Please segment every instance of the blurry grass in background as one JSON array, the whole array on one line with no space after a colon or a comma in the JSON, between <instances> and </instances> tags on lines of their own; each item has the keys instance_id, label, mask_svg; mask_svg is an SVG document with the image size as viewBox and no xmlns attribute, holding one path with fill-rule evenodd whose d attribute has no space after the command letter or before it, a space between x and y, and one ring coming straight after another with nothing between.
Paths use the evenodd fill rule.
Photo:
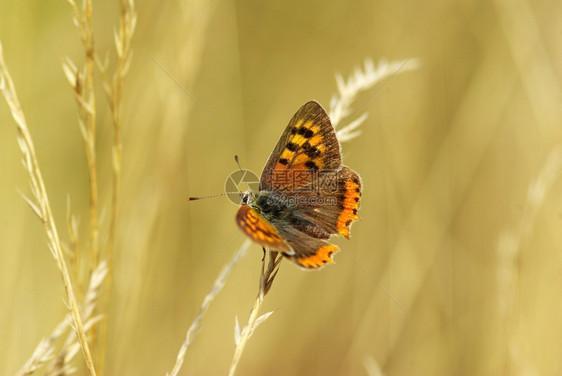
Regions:
<instances>
[{"instance_id":1,"label":"blurry grass in background","mask_svg":"<svg viewBox=\"0 0 562 376\"><path fill-rule=\"evenodd\" d=\"M247 2L229 3L201 1L137 3L138 21L133 45L134 55L123 93L123 163L105 365L106 374L165 374L174 362L185 333L218 273L245 240L234 225L235 206L223 199L186 203L186 196L220 192L229 173L235 169L232 155L240 155L243 166L259 173L277 139L294 112L310 98L327 105L336 88L333 74L350 72L367 57L395 59L417 56L424 64L420 70L395 77L363 109L369 112L362 136L343 146L344 162L362 175L364 186L360 222L353 227L352 240L338 243L408 311L408 317L342 252L336 255L336 264L317 272L304 272L284 262L262 311L275 311L249 341L237 373L241 375L360 375L380 368L384 374L559 374L562 369L562 302L558 299L562 278L561 186L559 145L562 141L561 49L560 2L496 1L417 3L396 2ZM83 63L83 51L67 2L30 3L0 2L0 40L33 138L62 242L71 242L65 231L68 195L79 220L80 247L88 246L89 190L87 164L73 96L60 65L65 57ZM17 191L27 192L28 181L21 163L14 124L4 103L0 107L0 248L0 371L11 375L24 364L41 338L49 334L66 313L60 275L48 251L44 230ZM234 348L234 317L246 318L255 296L262 254L260 247L251 246L208 311L199 334L187 352L182 374L226 374ZM113 133L109 108L102 104L103 88L98 84L97 140L100 230L107 235L110 219ZM95 49L101 57L113 49L113 31L120 19L116 2L94 2ZM249 153L243 153L151 60L158 61ZM150 317L185 280L191 280L160 312Z\"/></svg>"}]
</instances>

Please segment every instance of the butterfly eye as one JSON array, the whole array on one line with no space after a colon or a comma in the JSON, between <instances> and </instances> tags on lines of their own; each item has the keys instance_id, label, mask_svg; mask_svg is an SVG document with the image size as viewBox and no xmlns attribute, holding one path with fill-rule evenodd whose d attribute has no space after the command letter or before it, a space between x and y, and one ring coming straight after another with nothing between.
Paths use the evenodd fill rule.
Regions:
<instances>
[{"instance_id":1,"label":"butterfly eye","mask_svg":"<svg viewBox=\"0 0 562 376\"><path fill-rule=\"evenodd\" d=\"M244 193L242 197L242 201L245 205L246 204L248 203L249 195L250 194L246 193L245 194Z\"/></svg>"}]
</instances>

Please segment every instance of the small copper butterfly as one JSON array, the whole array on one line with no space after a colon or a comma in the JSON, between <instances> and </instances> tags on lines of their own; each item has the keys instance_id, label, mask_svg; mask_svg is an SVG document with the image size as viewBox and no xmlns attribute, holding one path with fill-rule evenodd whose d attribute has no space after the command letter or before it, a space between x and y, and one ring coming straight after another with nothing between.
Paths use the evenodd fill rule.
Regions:
<instances>
[{"instance_id":1,"label":"small copper butterfly","mask_svg":"<svg viewBox=\"0 0 562 376\"><path fill-rule=\"evenodd\" d=\"M357 214L361 193L361 181L357 173L341 163L340 146L328 115L317 101L309 101L300 108L290 121L270 156L261 175L258 192L247 192L242 197L242 203L236 216L236 221L241 230L254 241L261 245L278 251L301 267L309 269L318 268L333 262L332 254L340 249L327 241L332 234L339 234L349 239L350 224L360 218Z\"/></svg>"}]
</instances>

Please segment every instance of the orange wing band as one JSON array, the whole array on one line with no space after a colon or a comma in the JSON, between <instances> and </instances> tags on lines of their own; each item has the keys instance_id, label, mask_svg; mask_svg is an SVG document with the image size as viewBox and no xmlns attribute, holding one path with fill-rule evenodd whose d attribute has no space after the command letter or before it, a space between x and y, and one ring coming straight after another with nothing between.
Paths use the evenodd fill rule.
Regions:
<instances>
[{"instance_id":1,"label":"orange wing band","mask_svg":"<svg viewBox=\"0 0 562 376\"><path fill-rule=\"evenodd\" d=\"M313 269L321 267L328 263L333 263L332 254L340 249L336 246L331 244L326 244L319 248L313 255L306 257L300 258L296 258L296 262L302 267L309 269Z\"/></svg>"},{"instance_id":2,"label":"orange wing band","mask_svg":"<svg viewBox=\"0 0 562 376\"><path fill-rule=\"evenodd\" d=\"M254 209L246 205L242 205L239 210L236 217L236 222L243 232L254 241L262 246L266 246L279 251L292 252L290 248L282 239L275 228L267 221Z\"/></svg>"},{"instance_id":3,"label":"orange wing band","mask_svg":"<svg viewBox=\"0 0 562 376\"><path fill-rule=\"evenodd\" d=\"M338 218L337 223L337 227L338 233L347 238L349 238L349 230L351 223L355 220L359 219L359 216L357 215L357 211L359 207L359 201L361 196L361 192L359 182L352 179L346 181L345 186L346 190L344 196L343 205L343 209Z\"/></svg>"}]
</instances>

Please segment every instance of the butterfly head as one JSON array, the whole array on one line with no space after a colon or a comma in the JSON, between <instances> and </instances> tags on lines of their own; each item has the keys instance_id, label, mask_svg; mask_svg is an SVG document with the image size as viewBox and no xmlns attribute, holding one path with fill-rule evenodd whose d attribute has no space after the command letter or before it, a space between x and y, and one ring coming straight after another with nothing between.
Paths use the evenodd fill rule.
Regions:
<instances>
[{"instance_id":1,"label":"butterfly head","mask_svg":"<svg viewBox=\"0 0 562 376\"><path fill-rule=\"evenodd\" d=\"M242 206L243 205L252 205L255 201L255 192L248 190L248 191L241 193L243 192L240 193Z\"/></svg>"}]
</instances>

